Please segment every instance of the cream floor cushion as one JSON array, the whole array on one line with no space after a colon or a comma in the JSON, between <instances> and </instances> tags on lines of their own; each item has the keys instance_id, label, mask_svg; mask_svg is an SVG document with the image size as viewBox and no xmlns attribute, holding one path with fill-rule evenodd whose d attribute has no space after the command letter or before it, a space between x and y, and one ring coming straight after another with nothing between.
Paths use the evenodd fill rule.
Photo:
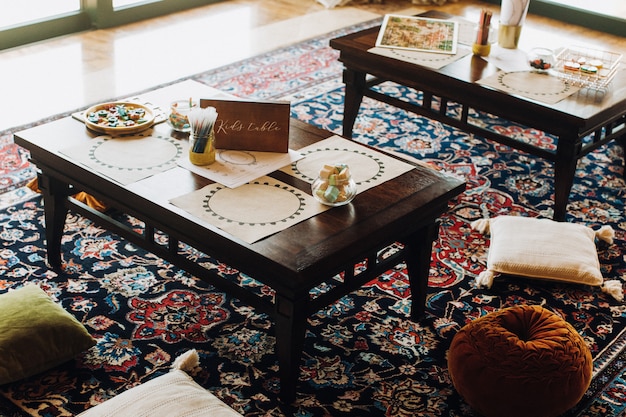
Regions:
<instances>
[{"instance_id":1,"label":"cream floor cushion","mask_svg":"<svg viewBox=\"0 0 626 417\"><path fill-rule=\"evenodd\" d=\"M602 291L611 295L619 301L623 301L623 291L621 282L617 280L604 281L597 252L596 238L613 244L614 232L610 226L603 226L597 231L583 225L544 219L516 216L500 216L490 219L481 219L472 223L472 227L482 233L489 233L491 237L487 258L487 269L477 276L477 286L490 288L496 274L504 274L588 285L601 287Z\"/></svg>"},{"instance_id":2,"label":"cream floor cushion","mask_svg":"<svg viewBox=\"0 0 626 417\"><path fill-rule=\"evenodd\" d=\"M199 362L198 355L195 350L190 350L178 358L174 363L172 370L143 384L136 386L106 401L81 413L77 417L240 417L241 415L229 407L211 393L196 383L186 371L196 368Z\"/></svg>"}]
</instances>

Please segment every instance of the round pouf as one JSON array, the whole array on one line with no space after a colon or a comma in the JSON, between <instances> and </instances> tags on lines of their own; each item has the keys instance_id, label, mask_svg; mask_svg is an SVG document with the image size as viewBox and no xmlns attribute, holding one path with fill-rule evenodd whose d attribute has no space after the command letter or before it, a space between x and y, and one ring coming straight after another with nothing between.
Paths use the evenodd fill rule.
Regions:
<instances>
[{"instance_id":1,"label":"round pouf","mask_svg":"<svg viewBox=\"0 0 626 417\"><path fill-rule=\"evenodd\" d=\"M464 326L453 338L448 355L448 368L453 384L457 391L472 408L486 417L551 417L560 415L578 403L591 383L592 365L591 353L582 338L570 324L555 314L539 306L516 306L488 314Z\"/></svg>"}]
</instances>

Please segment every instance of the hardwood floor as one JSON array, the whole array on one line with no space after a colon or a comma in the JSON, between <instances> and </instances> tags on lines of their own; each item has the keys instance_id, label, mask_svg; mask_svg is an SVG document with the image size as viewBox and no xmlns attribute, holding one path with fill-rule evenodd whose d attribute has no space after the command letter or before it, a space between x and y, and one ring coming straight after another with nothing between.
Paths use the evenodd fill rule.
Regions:
<instances>
[{"instance_id":1,"label":"hardwood floor","mask_svg":"<svg viewBox=\"0 0 626 417\"><path fill-rule=\"evenodd\" d=\"M354 0L348 6L326 9L315 0L230 0L151 20L106 30L96 30L62 37L0 52L0 130L22 125L58 113L79 108L114 97L130 95L143 89L227 64L352 24L372 19L387 13L413 14L435 8L477 21L481 8L488 7L497 15L498 8L491 4L478 1L462 0L442 6L413 6L409 0L385 0L383 4L370 4L365 0ZM573 44L579 44L626 54L626 39L530 15L522 33L520 49L541 45L556 47ZM553 35L550 40L537 38L535 28L549 28Z\"/></svg>"}]
</instances>

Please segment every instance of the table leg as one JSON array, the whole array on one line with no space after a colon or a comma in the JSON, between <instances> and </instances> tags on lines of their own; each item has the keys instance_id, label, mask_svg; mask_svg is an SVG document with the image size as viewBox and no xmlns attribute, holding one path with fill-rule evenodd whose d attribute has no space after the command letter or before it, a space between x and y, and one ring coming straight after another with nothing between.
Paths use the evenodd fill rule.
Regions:
<instances>
[{"instance_id":1,"label":"table leg","mask_svg":"<svg viewBox=\"0 0 626 417\"><path fill-rule=\"evenodd\" d=\"M439 221L433 221L433 222L416 232L403 242L407 250L406 262L411 291L411 319L418 322L424 315L432 255L432 248L434 240L437 238L439 229Z\"/></svg>"},{"instance_id":2,"label":"table leg","mask_svg":"<svg viewBox=\"0 0 626 417\"><path fill-rule=\"evenodd\" d=\"M617 142L622 148L623 153L624 155L623 174L623 179L625 179L626 181L626 134L618 138Z\"/></svg>"},{"instance_id":3,"label":"table leg","mask_svg":"<svg viewBox=\"0 0 626 417\"><path fill-rule=\"evenodd\" d=\"M44 205L45 229L48 262L51 267L56 268L60 268L62 263L61 256L61 240L68 210L65 201L69 193L69 185L43 174L38 175L38 185L42 193Z\"/></svg>"},{"instance_id":4,"label":"table leg","mask_svg":"<svg viewBox=\"0 0 626 417\"><path fill-rule=\"evenodd\" d=\"M554 183L555 194L554 203L554 212L553 219L557 221L564 221L566 216L567 208L569 197L574 180L577 163L577 158L578 150L582 145L581 141L576 134L576 138L574 142L566 140L560 136L557 146L555 166Z\"/></svg>"},{"instance_id":5,"label":"table leg","mask_svg":"<svg viewBox=\"0 0 626 417\"><path fill-rule=\"evenodd\" d=\"M358 114L366 86L366 73L352 70L346 68L343 72L343 80L345 84L344 109L343 122L343 136L347 138L351 138L355 121Z\"/></svg>"},{"instance_id":6,"label":"table leg","mask_svg":"<svg viewBox=\"0 0 626 417\"><path fill-rule=\"evenodd\" d=\"M280 386L280 396L281 400L288 404L295 400L297 384L300 371L300 362L303 350L306 324L307 304L306 300L295 301L276 294L276 308L277 312L275 325L276 333L276 352L279 364Z\"/></svg>"}]
</instances>

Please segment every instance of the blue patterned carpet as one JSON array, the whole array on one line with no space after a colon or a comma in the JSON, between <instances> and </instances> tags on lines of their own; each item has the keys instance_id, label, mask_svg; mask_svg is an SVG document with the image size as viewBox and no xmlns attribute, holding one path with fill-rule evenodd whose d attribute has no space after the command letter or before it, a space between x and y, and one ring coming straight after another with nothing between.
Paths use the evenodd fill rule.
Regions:
<instances>
[{"instance_id":1,"label":"blue patterned carpet","mask_svg":"<svg viewBox=\"0 0 626 417\"><path fill-rule=\"evenodd\" d=\"M434 248L425 319L420 322L409 321L409 287L403 264L310 318L301 365L296 407L286 407L277 400L279 384L272 323L267 316L76 215L69 217L63 240L65 273L60 276L46 267L43 239L43 214L40 198L1 211L0 292L15 288L29 281L37 282L83 323L99 343L73 361L36 376L0 388L6 415L71 416L135 385L166 372L174 357L192 347L200 352L202 371L195 380L245 416L476 416L455 391L447 371L446 353L453 336L465 323L504 307L522 304L541 304L571 323L587 342L594 358L593 382L581 402L565 416L623 415L626 396L626 307L595 288L500 276L491 289L476 288L474 278L484 269L489 239L471 230L469 223L477 218L508 214L551 217L553 168L545 161L388 106L365 99L355 127L356 140L391 149L467 180L467 191L450 204ZM328 47L328 40L344 32L337 32L192 78L243 98L291 100L293 117L341 133L343 93L338 55ZM626 275L626 188L623 178L624 150L614 143L588 155L579 164L567 220L593 227L611 225L616 233L615 243L597 248L604 278L623 280ZM554 137L486 115L475 115L492 128L554 147ZM258 286L258 282L215 260L189 250L190 256L243 285ZM419 100L420 93L388 83L380 87L393 94Z\"/></svg>"}]
</instances>

